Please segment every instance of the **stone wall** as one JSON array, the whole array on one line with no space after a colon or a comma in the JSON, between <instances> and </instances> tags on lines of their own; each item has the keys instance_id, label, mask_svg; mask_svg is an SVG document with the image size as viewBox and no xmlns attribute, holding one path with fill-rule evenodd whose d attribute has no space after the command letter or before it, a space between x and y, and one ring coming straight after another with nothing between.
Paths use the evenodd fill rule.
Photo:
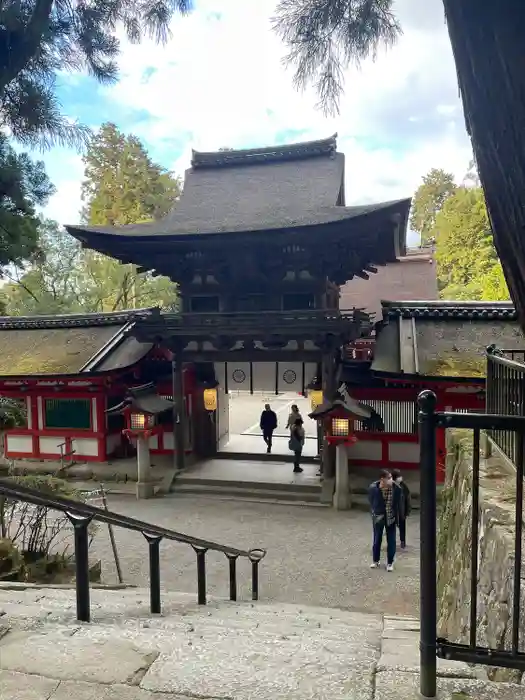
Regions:
<instances>
[{"instance_id":1,"label":"stone wall","mask_svg":"<svg viewBox=\"0 0 525 700\"><path fill-rule=\"evenodd\" d=\"M480 461L480 512L479 529L477 642L480 646L501 649L510 649L512 617L513 591L515 476L510 466L494 456ZM442 506L439 523L438 546L438 586L439 608L438 635L452 642L465 643L469 641L470 597L472 542L472 433L468 431L453 431L449 437L446 481L442 496ZM488 669L488 676L494 680L510 680L521 683L521 672L504 669ZM525 587L522 586L521 599L521 652L525 647Z\"/></svg>"},{"instance_id":2,"label":"stone wall","mask_svg":"<svg viewBox=\"0 0 525 700\"><path fill-rule=\"evenodd\" d=\"M420 371L423 375L434 368L435 364L445 359L457 359L482 363L484 367L486 347L494 343L501 349L520 349L525 347L523 334L517 323L513 321L501 321L483 322L474 320L440 321L416 319L418 357L421 365Z\"/></svg>"}]
</instances>

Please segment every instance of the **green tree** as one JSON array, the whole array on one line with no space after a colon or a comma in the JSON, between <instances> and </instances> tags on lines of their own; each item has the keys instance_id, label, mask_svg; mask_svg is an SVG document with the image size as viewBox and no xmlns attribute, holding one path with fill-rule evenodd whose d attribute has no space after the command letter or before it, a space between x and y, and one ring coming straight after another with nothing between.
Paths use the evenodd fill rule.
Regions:
<instances>
[{"instance_id":1,"label":"green tree","mask_svg":"<svg viewBox=\"0 0 525 700\"><path fill-rule=\"evenodd\" d=\"M124 225L150 221L163 217L172 209L180 195L181 185L180 180L152 161L142 143L134 135L124 135L113 123L105 123L93 138L84 157L85 177L82 187L82 197L84 201L83 219L91 225ZM111 281L113 287L104 294L98 295L100 310L108 310L160 303L172 309L176 304L176 286L165 278L145 274L137 275L135 266L122 264L93 251L85 251L84 264L91 279ZM101 289L95 285L94 291Z\"/></svg>"},{"instance_id":2,"label":"green tree","mask_svg":"<svg viewBox=\"0 0 525 700\"><path fill-rule=\"evenodd\" d=\"M431 237L431 232L434 228L436 216L442 208L445 201L456 191L456 187L453 175L442 170L432 168L428 174L423 177L423 181L414 195L410 219L410 228L420 235L421 244L427 243Z\"/></svg>"},{"instance_id":3,"label":"green tree","mask_svg":"<svg viewBox=\"0 0 525 700\"><path fill-rule=\"evenodd\" d=\"M436 217L433 231L436 241L436 259L439 289L442 298L451 299L493 301L509 300L509 295L499 260L494 247L482 188L465 187L457 187L455 194L449 197Z\"/></svg>"},{"instance_id":4,"label":"green tree","mask_svg":"<svg viewBox=\"0 0 525 700\"><path fill-rule=\"evenodd\" d=\"M180 180L152 161L142 143L133 135L124 135L113 123L105 123L91 141L83 159L85 167L82 189L82 197L85 204L83 215L84 220L91 225L122 225L149 221L163 217L171 210L180 195L181 185Z\"/></svg>"},{"instance_id":5,"label":"green tree","mask_svg":"<svg viewBox=\"0 0 525 700\"><path fill-rule=\"evenodd\" d=\"M5 135L0 134L0 276L9 278L9 266L22 264L38 253L39 220L36 214L36 208L45 204L50 196L54 193L54 188L47 176L43 162L33 162L26 153L17 153L10 145Z\"/></svg>"},{"instance_id":6,"label":"green tree","mask_svg":"<svg viewBox=\"0 0 525 700\"><path fill-rule=\"evenodd\" d=\"M40 254L30 267L14 268L11 277L11 284L5 285L2 292L6 312L10 315L32 315L74 312L84 310L85 303L82 293L82 251L78 242L66 233L55 221L42 219L39 228L38 250Z\"/></svg>"},{"instance_id":7,"label":"green tree","mask_svg":"<svg viewBox=\"0 0 525 700\"><path fill-rule=\"evenodd\" d=\"M10 284L3 285L0 301L8 315L36 315L62 313L113 311L134 307L160 306L167 309L175 309L177 301L176 288L168 279L147 274L134 275L131 266L121 265L112 259L89 250L82 250L80 244L53 221L44 220L40 226L39 255L30 266L12 271Z\"/></svg>"},{"instance_id":8,"label":"green tree","mask_svg":"<svg viewBox=\"0 0 525 700\"><path fill-rule=\"evenodd\" d=\"M273 23L274 29L290 50L285 60L295 68L294 84L301 89L310 83L315 86L321 105L326 112L337 112L344 81L344 70L352 61L358 65L368 57L375 57L380 46L392 46L401 34L401 28L392 11L393 0L280 0Z\"/></svg>"},{"instance_id":9,"label":"green tree","mask_svg":"<svg viewBox=\"0 0 525 700\"><path fill-rule=\"evenodd\" d=\"M191 8L191 0L157 0L153 2L128 0L94 0L88 3L63 0L5 0L0 11L0 120L9 127L16 138L28 142L49 145L57 140L71 144L84 141L89 133L86 129L70 123L62 114L55 92L57 75L61 72L73 72L86 71L102 83L114 82L118 77L117 60L121 48L116 32L123 27L128 40L138 44L146 35L159 42L165 42L169 36L169 24L175 13L187 13Z\"/></svg>"}]
</instances>

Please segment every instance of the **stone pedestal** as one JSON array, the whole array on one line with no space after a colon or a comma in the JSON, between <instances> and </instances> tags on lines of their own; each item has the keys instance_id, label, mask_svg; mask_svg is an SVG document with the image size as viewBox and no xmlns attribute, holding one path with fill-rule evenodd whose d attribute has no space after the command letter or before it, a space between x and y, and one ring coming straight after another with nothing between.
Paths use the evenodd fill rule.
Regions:
<instances>
[{"instance_id":1,"label":"stone pedestal","mask_svg":"<svg viewBox=\"0 0 525 700\"><path fill-rule=\"evenodd\" d=\"M336 510L347 510L351 508L350 480L349 478L347 447L343 443L336 446L336 462L335 466L336 470L335 489L333 499L333 505Z\"/></svg>"},{"instance_id":2,"label":"stone pedestal","mask_svg":"<svg viewBox=\"0 0 525 700\"><path fill-rule=\"evenodd\" d=\"M151 479L151 459L148 441L145 437L137 437L137 466L138 470L136 490L136 495L137 499L143 499L150 498L154 495L153 486Z\"/></svg>"}]
</instances>

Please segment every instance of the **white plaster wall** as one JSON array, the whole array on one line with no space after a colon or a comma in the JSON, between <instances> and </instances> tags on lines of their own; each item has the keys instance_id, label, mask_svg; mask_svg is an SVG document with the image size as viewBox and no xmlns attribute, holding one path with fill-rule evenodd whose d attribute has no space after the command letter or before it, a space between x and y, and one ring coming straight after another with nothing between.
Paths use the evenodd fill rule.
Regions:
<instances>
[{"instance_id":1,"label":"white plaster wall","mask_svg":"<svg viewBox=\"0 0 525 700\"><path fill-rule=\"evenodd\" d=\"M106 437L106 450L108 455L111 455L117 448L121 443L121 433L111 434Z\"/></svg>"},{"instance_id":2,"label":"white plaster wall","mask_svg":"<svg viewBox=\"0 0 525 700\"><path fill-rule=\"evenodd\" d=\"M250 391L250 363L241 361L237 362L227 362L228 392L245 391Z\"/></svg>"},{"instance_id":3,"label":"white plaster wall","mask_svg":"<svg viewBox=\"0 0 525 700\"><path fill-rule=\"evenodd\" d=\"M394 442L389 444L389 457L390 461L399 462L418 463L420 456L419 444L411 442L413 443Z\"/></svg>"},{"instance_id":4,"label":"white plaster wall","mask_svg":"<svg viewBox=\"0 0 525 700\"><path fill-rule=\"evenodd\" d=\"M165 432L163 435L163 441L164 449L167 450L173 450L174 444L173 433L171 432Z\"/></svg>"},{"instance_id":5,"label":"white plaster wall","mask_svg":"<svg viewBox=\"0 0 525 700\"><path fill-rule=\"evenodd\" d=\"M93 432L97 432L98 430L98 426L97 403L97 398L93 397L92 396L91 402L92 422L92 426Z\"/></svg>"},{"instance_id":6,"label":"white plaster wall","mask_svg":"<svg viewBox=\"0 0 525 700\"><path fill-rule=\"evenodd\" d=\"M73 438L71 441L72 448L71 449L75 451L74 457L81 456L98 456L98 440L95 438Z\"/></svg>"},{"instance_id":7,"label":"white plaster wall","mask_svg":"<svg viewBox=\"0 0 525 700\"><path fill-rule=\"evenodd\" d=\"M348 459L364 459L368 460L381 461L382 457L382 444L378 441L373 441L359 440L348 448Z\"/></svg>"},{"instance_id":8,"label":"white plaster wall","mask_svg":"<svg viewBox=\"0 0 525 700\"><path fill-rule=\"evenodd\" d=\"M53 437L39 437L39 444L40 452L44 454L60 455L60 450L59 445L65 442L65 436Z\"/></svg>"},{"instance_id":9,"label":"white plaster wall","mask_svg":"<svg viewBox=\"0 0 525 700\"><path fill-rule=\"evenodd\" d=\"M11 435L7 434L5 439L7 440L6 445L7 452L11 452L32 454L32 437L30 436Z\"/></svg>"},{"instance_id":10,"label":"white plaster wall","mask_svg":"<svg viewBox=\"0 0 525 700\"><path fill-rule=\"evenodd\" d=\"M158 435L152 435L149 439L148 443L150 449L154 449L155 450L159 448L159 442Z\"/></svg>"},{"instance_id":11,"label":"white plaster wall","mask_svg":"<svg viewBox=\"0 0 525 700\"><path fill-rule=\"evenodd\" d=\"M252 366L254 392L264 392L274 394L276 386L276 366L275 362L254 362Z\"/></svg>"},{"instance_id":12,"label":"white plaster wall","mask_svg":"<svg viewBox=\"0 0 525 700\"><path fill-rule=\"evenodd\" d=\"M301 393L303 389L302 383L303 379L302 375L303 369L303 362L278 362L278 391L284 393L288 392Z\"/></svg>"}]
</instances>

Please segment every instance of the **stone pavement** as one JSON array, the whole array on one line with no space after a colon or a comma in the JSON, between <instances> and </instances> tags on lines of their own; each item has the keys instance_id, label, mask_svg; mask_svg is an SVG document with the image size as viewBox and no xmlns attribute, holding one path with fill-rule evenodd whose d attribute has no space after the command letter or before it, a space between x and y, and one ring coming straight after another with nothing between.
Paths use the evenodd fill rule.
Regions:
<instances>
[{"instance_id":1,"label":"stone pavement","mask_svg":"<svg viewBox=\"0 0 525 700\"><path fill-rule=\"evenodd\" d=\"M410 619L284 604L248 603L213 600L205 607L196 605L194 595L164 593L162 616L151 616L148 610L148 591L137 589L114 590L92 590L92 624L83 624L75 621L75 593L72 589L3 584L0 591L0 700L183 700L196 697L220 700L412 700L418 699L418 622ZM440 700L525 700L525 687L477 680L475 670L459 663L445 662L439 667Z\"/></svg>"},{"instance_id":2,"label":"stone pavement","mask_svg":"<svg viewBox=\"0 0 525 700\"><path fill-rule=\"evenodd\" d=\"M395 571L391 574L370 570L371 548L371 519L368 513L357 510L338 512L331 509L217 500L173 494L167 497L139 502L127 496L109 496L109 506L112 510L198 537L242 548L263 547L269 551L260 568L261 599L314 606L351 608L356 611L371 612L388 609L391 614L417 616L419 603L419 517L411 517L408 526L408 548L398 554ZM196 555L190 546L163 540L160 547L162 584L170 591L193 591L196 579ZM147 587L149 580L148 551L145 539L137 533L116 527L114 531L125 582ZM207 581L210 594L221 597L228 594L228 570L225 555L209 552L207 556ZM117 581L107 529L100 525L90 552L91 557L102 560L103 583L113 583ZM239 590L244 598L249 594L250 570L248 562L238 561Z\"/></svg>"}]
</instances>

